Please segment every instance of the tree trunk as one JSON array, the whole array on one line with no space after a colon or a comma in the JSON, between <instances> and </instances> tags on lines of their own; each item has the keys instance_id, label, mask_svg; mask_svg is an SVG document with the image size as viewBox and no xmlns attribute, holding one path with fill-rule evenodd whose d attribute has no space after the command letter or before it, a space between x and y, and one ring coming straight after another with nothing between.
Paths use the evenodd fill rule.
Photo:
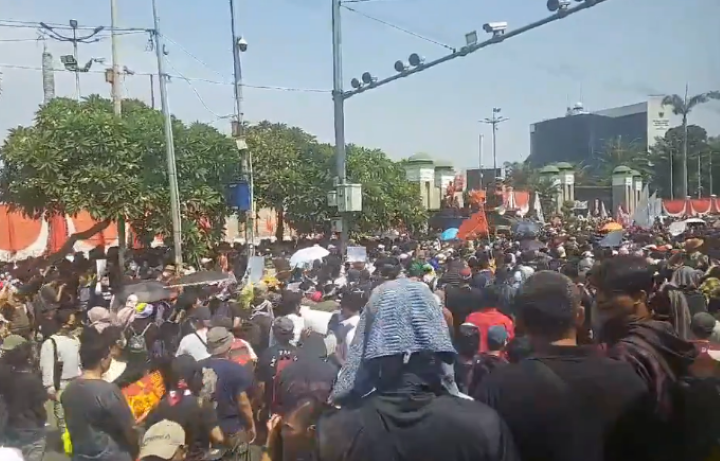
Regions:
<instances>
[{"instance_id":1,"label":"tree trunk","mask_svg":"<svg viewBox=\"0 0 720 461\"><path fill-rule=\"evenodd\" d=\"M285 225L284 208L280 207L276 209L277 224L276 228L275 235L278 242L282 242L284 235L284 227Z\"/></svg>"},{"instance_id":2,"label":"tree trunk","mask_svg":"<svg viewBox=\"0 0 720 461\"><path fill-rule=\"evenodd\" d=\"M683 154L679 174L680 178L679 185L682 200L685 200L688 195L688 147L688 133L687 124L688 118L686 112L683 116L682 124L683 128Z\"/></svg>"},{"instance_id":3,"label":"tree trunk","mask_svg":"<svg viewBox=\"0 0 720 461\"><path fill-rule=\"evenodd\" d=\"M97 223L85 231L73 233L58 251L48 255L43 258L38 259L36 264L40 266L50 265L60 260L72 251L75 243L80 240L85 240L106 229L111 224L111 220L105 220Z\"/></svg>"}]
</instances>

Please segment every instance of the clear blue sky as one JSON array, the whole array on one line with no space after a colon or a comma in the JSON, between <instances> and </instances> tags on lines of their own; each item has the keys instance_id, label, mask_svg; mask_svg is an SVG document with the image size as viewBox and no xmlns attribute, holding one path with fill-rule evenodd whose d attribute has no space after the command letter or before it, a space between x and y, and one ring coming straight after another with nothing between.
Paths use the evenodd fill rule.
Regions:
<instances>
[{"instance_id":1,"label":"clear blue sky","mask_svg":"<svg viewBox=\"0 0 720 461\"><path fill-rule=\"evenodd\" d=\"M529 124L562 115L568 102L582 101L589 111L642 101L647 94L681 93L687 80L691 93L720 89L720 27L720 0L608 0L594 8L470 55L348 100L346 111L347 142L382 148L395 159L421 151L452 162L458 168L476 166L478 133L489 134L489 128L476 122L490 115L492 106L499 106L510 120L501 126L498 141L499 161L523 160L529 149ZM243 57L244 78L248 85L328 90L332 83L330 0L237 0L239 29L251 45ZM175 80L168 86L171 110L185 121L201 120L227 130L228 121L218 117L232 113L232 61L227 0L158 0L162 32L168 39L170 73L225 83ZM466 32L477 29L482 36L482 23L507 20L511 29L546 16L545 0L388 0L349 5L356 9L449 45L461 47ZM345 83L367 70L382 78L393 73L393 62L415 51L432 60L448 51L343 9ZM0 117L1 136L12 126L30 123L42 96L40 71L7 68L8 64L40 68L41 46L32 41L5 41L36 37L34 29L0 27L0 61L3 78ZM332 104L329 93L245 88L245 113L248 121L270 120L299 126L325 141L333 141ZM65 23L72 17L84 25L110 24L109 0L0 0L1 19L37 22ZM138 72L155 71L154 55L146 51L147 37L141 34L121 37L121 63ZM152 27L150 0L118 0L121 27ZM691 122L705 126L712 134L720 134L720 101L693 112ZM127 96L149 100L149 77L128 77L124 90ZM100 74L82 75L82 92L109 95L109 87ZM110 59L109 40L80 48L81 61L93 56ZM73 96L73 75L56 73L57 95ZM69 44L50 43L58 67L60 55L72 53Z\"/></svg>"}]
</instances>

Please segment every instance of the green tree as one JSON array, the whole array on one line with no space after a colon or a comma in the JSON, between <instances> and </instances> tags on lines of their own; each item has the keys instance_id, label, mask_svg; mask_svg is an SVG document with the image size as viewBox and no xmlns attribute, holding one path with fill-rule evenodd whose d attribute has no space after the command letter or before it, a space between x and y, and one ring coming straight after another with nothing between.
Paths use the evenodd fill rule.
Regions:
<instances>
[{"instance_id":1,"label":"green tree","mask_svg":"<svg viewBox=\"0 0 720 461\"><path fill-rule=\"evenodd\" d=\"M646 181L652 176L654 170L649 154L644 147L640 143L633 141L629 142L620 137L607 141L598 158L598 166L595 175L601 183L609 182L615 168L622 165L638 171Z\"/></svg>"},{"instance_id":2,"label":"green tree","mask_svg":"<svg viewBox=\"0 0 720 461\"><path fill-rule=\"evenodd\" d=\"M427 221L427 215L422 207L419 186L406 180L404 168L400 162L395 162L388 158L384 152L378 149L369 149L350 144L347 148L347 174L349 182L362 184L363 194L363 211L353 216L351 228L361 233L367 233L379 230L385 230L398 226L404 226L411 230L419 230Z\"/></svg>"},{"instance_id":3,"label":"green tree","mask_svg":"<svg viewBox=\"0 0 720 461\"><path fill-rule=\"evenodd\" d=\"M37 112L34 125L12 129L0 152L4 167L0 173L0 200L34 217L48 217L54 215L75 215L84 210L100 222L95 233L123 215L142 239L147 240L160 233L170 239L172 235L162 114L139 101L129 100L123 102L123 118L113 116L111 101L93 95L81 102L58 97ZM173 119L185 258L193 262L202 254L221 240L228 208L224 198L225 188L237 169L238 155L233 141L208 125L196 124L189 126Z\"/></svg>"},{"instance_id":4,"label":"green tree","mask_svg":"<svg viewBox=\"0 0 720 461\"><path fill-rule=\"evenodd\" d=\"M695 108L712 100L720 100L720 91L711 91L698 94L688 98L686 86L686 92L684 97L676 94L665 96L662 101L663 106L669 106L674 114L682 117L682 125L684 136L684 140L682 148L682 158L679 164L678 172L679 186L679 191L683 197L688 195L688 146L688 119L689 115Z\"/></svg>"},{"instance_id":5,"label":"green tree","mask_svg":"<svg viewBox=\"0 0 720 461\"><path fill-rule=\"evenodd\" d=\"M327 205L327 192L332 183L331 168L332 149L326 145L320 145L313 136L296 127L264 121L248 128L246 132L248 147L253 153L253 167L255 195L259 207L271 208L276 212L278 225L276 231L278 239L283 237L286 221L300 233L309 233L325 230L329 225L329 211Z\"/></svg>"},{"instance_id":6,"label":"green tree","mask_svg":"<svg viewBox=\"0 0 720 461\"><path fill-rule=\"evenodd\" d=\"M682 126L669 129L664 137L657 139L655 145L651 148L650 160L653 165L653 176L650 183L651 187L659 191L660 196L683 198L681 175L682 154L685 143L685 132ZM702 174L702 184L709 188L710 178L710 166L711 162L710 155L712 151L706 131L701 127L691 124L687 129L687 148L690 164L696 166L690 174L689 188L688 190L697 194L699 184L697 172L698 161L700 161L700 170Z\"/></svg>"},{"instance_id":7,"label":"green tree","mask_svg":"<svg viewBox=\"0 0 720 461\"><path fill-rule=\"evenodd\" d=\"M545 217L555 214L557 210L557 201L559 189L559 184L555 183L551 179L538 176L536 180L530 185L530 190L539 197L541 207Z\"/></svg>"},{"instance_id":8,"label":"green tree","mask_svg":"<svg viewBox=\"0 0 720 461\"><path fill-rule=\"evenodd\" d=\"M328 193L332 190L335 173L335 159L332 145L318 143L314 137L297 128L266 122L262 122L247 129L248 144L254 155L255 190L259 206L273 208L278 216L277 235L281 237L286 223L301 234L330 231L330 219L338 214L326 204ZM392 161L379 149L368 149L351 144L347 146L346 174L349 182L363 184L363 212L352 214L349 227L353 232L364 233L385 229L402 224L412 229L416 229L426 222L426 215L422 208L417 186L407 181L402 163Z\"/></svg>"}]
</instances>

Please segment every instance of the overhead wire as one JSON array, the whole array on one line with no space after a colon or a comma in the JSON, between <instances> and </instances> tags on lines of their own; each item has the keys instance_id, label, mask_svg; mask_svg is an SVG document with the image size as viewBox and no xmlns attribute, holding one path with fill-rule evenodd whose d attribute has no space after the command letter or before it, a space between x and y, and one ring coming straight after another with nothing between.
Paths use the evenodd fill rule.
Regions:
<instances>
[{"instance_id":1,"label":"overhead wire","mask_svg":"<svg viewBox=\"0 0 720 461\"><path fill-rule=\"evenodd\" d=\"M243 88L292 92L315 93L331 93L332 90L304 88L297 88L266 85L256 85L243 83ZM170 78L176 78L193 82L202 82L211 84L232 86L234 84L228 81L221 81L203 78L187 77L171 74L165 74ZM0 63L0 69L22 70L35 71L41 72L43 68L31 66ZM141 76L157 75L157 72L134 72L134 75ZM87 73L94 74L105 74L105 70L94 70L90 69ZM62 69L53 69L53 72L67 72Z\"/></svg>"},{"instance_id":2,"label":"overhead wire","mask_svg":"<svg viewBox=\"0 0 720 461\"><path fill-rule=\"evenodd\" d=\"M365 18L376 22L399 31L406 34L442 47L455 53L456 48L446 44L422 35L389 22L375 17L343 4L343 8Z\"/></svg>"},{"instance_id":3,"label":"overhead wire","mask_svg":"<svg viewBox=\"0 0 720 461\"><path fill-rule=\"evenodd\" d=\"M226 80L227 76L212 68L208 65L205 62L189 51L179 43L166 35L162 34L163 38L180 49L180 50L186 54L194 60L199 64L220 77Z\"/></svg>"},{"instance_id":4,"label":"overhead wire","mask_svg":"<svg viewBox=\"0 0 720 461\"><path fill-rule=\"evenodd\" d=\"M79 25L75 28L78 30L94 30L99 27L106 31L125 32L146 32L152 29L144 28L129 27L125 28L108 26L91 26ZM0 27L31 28L42 28L40 22L24 21L4 19L0 19ZM74 28L67 24L54 23L46 22L42 22L50 27L57 29L71 30Z\"/></svg>"},{"instance_id":5,"label":"overhead wire","mask_svg":"<svg viewBox=\"0 0 720 461\"><path fill-rule=\"evenodd\" d=\"M165 61L175 73L179 74L178 78L186 82L197 98L205 109L207 111L214 116L219 119L224 117L215 112L207 105L197 89L195 87L188 78L178 71L172 63L170 59L165 56Z\"/></svg>"}]
</instances>

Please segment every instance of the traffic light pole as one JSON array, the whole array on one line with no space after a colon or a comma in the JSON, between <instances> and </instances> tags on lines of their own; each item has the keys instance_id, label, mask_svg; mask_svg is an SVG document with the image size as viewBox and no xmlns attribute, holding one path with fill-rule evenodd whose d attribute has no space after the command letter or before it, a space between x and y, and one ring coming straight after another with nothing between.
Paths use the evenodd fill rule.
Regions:
<instances>
[{"instance_id":1,"label":"traffic light pole","mask_svg":"<svg viewBox=\"0 0 720 461\"><path fill-rule=\"evenodd\" d=\"M356 95L385 85L394 81L423 71L459 57L463 57L494 44L500 43L534 29L590 8L600 1L595 2L585 2L571 8L563 9L543 19L513 30L506 32L502 35L495 36L485 41L465 46L454 52L430 62L421 64L389 77L349 91L342 92L342 99L344 100ZM340 39L339 10L341 1L333 0L333 50L339 47ZM334 99L336 90L334 86L333 97ZM338 10L336 19L335 14L336 7ZM334 67L338 65L334 59ZM334 3L338 3L337 8Z\"/></svg>"},{"instance_id":2,"label":"traffic light pole","mask_svg":"<svg viewBox=\"0 0 720 461\"><path fill-rule=\"evenodd\" d=\"M346 146L344 124L344 102L347 98L343 90L342 61L342 41L341 18L340 10L341 8L341 0L332 0L333 71L333 89L332 94L334 110L334 132L336 169L336 173L338 185L341 189L346 182ZM345 212L341 212L341 228L340 253L344 254L348 239L348 220Z\"/></svg>"}]
</instances>

